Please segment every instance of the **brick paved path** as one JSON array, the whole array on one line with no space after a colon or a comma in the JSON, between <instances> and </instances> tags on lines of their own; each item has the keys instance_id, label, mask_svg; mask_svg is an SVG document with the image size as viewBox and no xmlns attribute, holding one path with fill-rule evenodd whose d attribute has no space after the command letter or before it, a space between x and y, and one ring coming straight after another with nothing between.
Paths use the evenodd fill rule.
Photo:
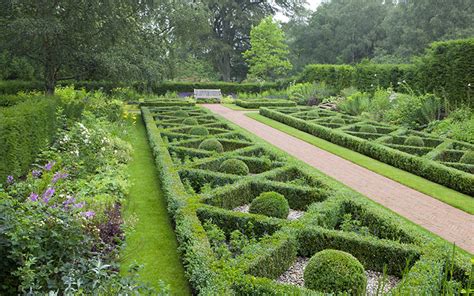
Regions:
<instances>
[{"instance_id":1,"label":"brick paved path","mask_svg":"<svg viewBox=\"0 0 474 296\"><path fill-rule=\"evenodd\" d=\"M378 174L287 134L248 117L241 111L235 111L217 104L204 104L203 106L220 115L290 154L316 168L320 171L343 183L380 204L392 210L432 232L474 254L474 216L453 207L431 197Z\"/></svg>"}]
</instances>

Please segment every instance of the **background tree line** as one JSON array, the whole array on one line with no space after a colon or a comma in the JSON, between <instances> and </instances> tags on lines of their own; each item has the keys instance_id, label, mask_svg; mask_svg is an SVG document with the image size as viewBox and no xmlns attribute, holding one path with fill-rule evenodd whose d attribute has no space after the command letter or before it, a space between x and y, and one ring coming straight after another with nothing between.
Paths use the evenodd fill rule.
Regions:
<instances>
[{"instance_id":1,"label":"background tree line","mask_svg":"<svg viewBox=\"0 0 474 296\"><path fill-rule=\"evenodd\" d=\"M249 67L243 55L251 49L251 29L259 24L262 20L279 12L288 16L289 21L280 26L286 34L275 34L283 38L289 50L293 73L299 72L304 65L311 63L356 63L367 58L377 62L401 63L409 61L412 56L419 54L433 41L474 36L474 9L471 0L406 0L402 1L376 0L339 0L325 1L314 13L304 9L305 0L147 0L143 1L121 0L66 0L62 1L44 0L33 1L21 0L7 0L0 3L0 79L43 80L47 90L51 93L59 81L70 79L77 80L138 81L154 82L162 80L210 80L241 81L247 78Z\"/></svg>"}]
</instances>

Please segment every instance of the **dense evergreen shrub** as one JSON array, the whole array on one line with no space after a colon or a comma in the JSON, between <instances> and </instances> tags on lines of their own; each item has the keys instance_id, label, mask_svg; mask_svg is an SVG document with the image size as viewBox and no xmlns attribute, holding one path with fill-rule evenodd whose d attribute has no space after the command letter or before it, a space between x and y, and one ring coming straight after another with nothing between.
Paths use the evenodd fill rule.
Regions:
<instances>
[{"instance_id":1,"label":"dense evergreen shrub","mask_svg":"<svg viewBox=\"0 0 474 296\"><path fill-rule=\"evenodd\" d=\"M412 135L405 139L404 144L405 145L409 146L424 147L425 145L425 144L422 138L418 136L414 136Z\"/></svg>"},{"instance_id":2,"label":"dense evergreen shrub","mask_svg":"<svg viewBox=\"0 0 474 296\"><path fill-rule=\"evenodd\" d=\"M345 120L343 118L337 117L335 117L331 119L330 122L332 124L336 124L343 125L345 124Z\"/></svg>"},{"instance_id":3,"label":"dense evergreen shrub","mask_svg":"<svg viewBox=\"0 0 474 296\"><path fill-rule=\"evenodd\" d=\"M368 133L377 133L377 129L373 126L369 125L365 125L360 127L359 132Z\"/></svg>"},{"instance_id":4,"label":"dense evergreen shrub","mask_svg":"<svg viewBox=\"0 0 474 296\"><path fill-rule=\"evenodd\" d=\"M367 280L364 268L358 260L350 254L342 251L328 249L317 253L311 258L304 272L305 287L314 290L329 293L339 293L346 292L352 295L365 295Z\"/></svg>"},{"instance_id":5,"label":"dense evergreen shrub","mask_svg":"<svg viewBox=\"0 0 474 296\"><path fill-rule=\"evenodd\" d=\"M183 110L181 110L174 112L174 114L173 115L177 117L187 117L189 116L188 112L187 112Z\"/></svg>"},{"instance_id":6,"label":"dense evergreen shrub","mask_svg":"<svg viewBox=\"0 0 474 296\"><path fill-rule=\"evenodd\" d=\"M241 92L252 93L258 93L275 88L276 88L276 83L245 83L223 82L177 82L171 81L169 82L165 82L152 86L152 92L162 96L168 92L188 93L192 94L195 89L220 89L223 94L233 94Z\"/></svg>"},{"instance_id":7,"label":"dense evergreen shrub","mask_svg":"<svg viewBox=\"0 0 474 296\"><path fill-rule=\"evenodd\" d=\"M474 166L474 151L468 151L464 153L464 154L461 158L459 162L467 164L473 164Z\"/></svg>"},{"instance_id":8,"label":"dense evergreen shrub","mask_svg":"<svg viewBox=\"0 0 474 296\"><path fill-rule=\"evenodd\" d=\"M298 79L297 78L298 82L324 82L330 86L334 87L338 91L351 86L352 82L352 78L354 71L354 67L349 65L333 65L313 64L311 65L307 65L303 71Z\"/></svg>"},{"instance_id":9,"label":"dense evergreen shrub","mask_svg":"<svg viewBox=\"0 0 474 296\"><path fill-rule=\"evenodd\" d=\"M209 134L209 132L207 128L206 127L198 126L190 129L189 133L193 135L204 136L210 135Z\"/></svg>"},{"instance_id":10,"label":"dense evergreen shrub","mask_svg":"<svg viewBox=\"0 0 474 296\"><path fill-rule=\"evenodd\" d=\"M249 169L245 162L242 161L237 159L229 159L222 162L222 163L219 168L219 171L222 172L232 174L240 175L244 176L249 174Z\"/></svg>"},{"instance_id":11,"label":"dense evergreen shrub","mask_svg":"<svg viewBox=\"0 0 474 296\"><path fill-rule=\"evenodd\" d=\"M278 100L274 99L262 100L258 99L260 100L236 100L236 105L240 106L244 108L255 109L257 109L261 107L291 107L296 106L296 102L291 101L287 100Z\"/></svg>"},{"instance_id":12,"label":"dense evergreen shrub","mask_svg":"<svg viewBox=\"0 0 474 296\"><path fill-rule=\"evenodd\" d=\"M8 108L0 109L0 183L4 183L7 175L19 176L23 174L34 160L38 153L49 145L54 138L57 129L56 112L59 102L58 98L54 97L35 97Z\"/></svg>"},{"instance_id":13,"label":"dense evergreen shrub","mask_svg":"<svg viewBox=\"0 0 474 296\"><path fill-rule=\"evenodd\" d=\"M200 143L198 148L201 149L209 151L214 151L220 153L224 151L223 145L216 139L212 138L211 139L207 139L203 141Z\"/></svg>"},{"instance_id":14,"label":"dense evergreen shrub","mask_svg":"<svg viewBox=\"0 0 474 296\"><path fill-rule=\"evenodd\" d=\"M181 122L185 125L198 125L198 121L196 119L192 118L187 118Z\"/></svg>"},{"instance_id":15,"label":"dense evergreen shrub","mask_svg":"<svg viewBox=\"0 0 474 296\"><path fill-rule=\"evenodd\" d=\"M288 202L283 195L275 192L264 192L254 199L251 203L249 211L250 213L266 215L267 216L279 218L284 219L288 217L289 211L289 207Z\"/></svg>"}]
</instances>

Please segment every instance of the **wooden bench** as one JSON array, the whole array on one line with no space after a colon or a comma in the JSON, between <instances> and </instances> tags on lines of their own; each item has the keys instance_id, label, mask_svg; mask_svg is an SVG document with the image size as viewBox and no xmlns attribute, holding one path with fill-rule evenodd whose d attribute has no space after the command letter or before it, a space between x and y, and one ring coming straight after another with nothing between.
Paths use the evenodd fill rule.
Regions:
<instances>
[{"instance_id":1,"label":"wooden bench","mask_svg":"<svg viewBox=\"0 0 474 296\"><path fill-rule=\"evenodd\" d=\"M194 98L197 99L217 99L219 102L222 97L222 94L220 89L194 89Z\"/></svg>"}]
</instances>

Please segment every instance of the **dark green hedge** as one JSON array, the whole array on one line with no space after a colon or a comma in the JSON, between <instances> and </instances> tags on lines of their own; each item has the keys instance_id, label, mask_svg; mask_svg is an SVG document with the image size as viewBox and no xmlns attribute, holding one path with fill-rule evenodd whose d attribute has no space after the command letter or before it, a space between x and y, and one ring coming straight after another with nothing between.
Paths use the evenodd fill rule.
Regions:
<instances>
[{"instance_id":1,"label":"dark green hedge","mask_svg":"<svg viewBox=\"0 0 474 296\"><path fill-rule=\"evenodd\" d=\"M4 183L6 176L10 175L17 177L24 174L39 152L50 144L53 140L57 129L56 120L56 109L59 103L58 99L54 97L39 97L30 99L8 108L0 109L0 183Z\"/></svg>"},{"instance_id":2,"label":"dark green hedge","mask_svg":"<svg viewBox=\"0 0 474 296\"><path fill-rule=\"evenodd\" d=\"M141 106L155 107L172 106L193 106L196 104L193 102L186 101L180 100L182 101L176 100L165 100L161 101L151 101L139 102L137 103Z\"/></svg>"},{"instance_id":3,"label":"dark green hedge","mask_svg":"<svg viewBox=\"0 0 474 296\"><path fill-rule=\"evenodd\" d=\"M414 90L422 93L431 92L443 97L455 106L461 103L473 106L474 86L472 79L474 75L474 38L457 40L436 42L431 44L424 55L415 60L414 64L376 64L368 62L363 62L354 66L348 65L325 65L319 64L307 65L297 79L298 82L319 82L323 81L337 90L352 86L364 91L371 91L379 87L387 88L391 86L400 91L405 91L397 84L404 81Z\"/></svg>"},{"instance_id":4,"label":"dark green hedge","mask_svg":"<svg viewBox=\"0 0 474 296\"><path fill-rule=\"evenodd\" d=\"M292 107L296 106L296 102L291 101L287 100L256 100L236 100L235 103L239 106L244 108L253 109L257 109L261 107Z\"/></svg>"},{"instance_id":5,"label":"dark green hedge","mask_svg":"<svg viewBox=\"0 0 474 296\"><path fill-rule=\"evenodd\" d=\"M317 124L309 123L304 120L300 119L272 110L265 108L260 108L260 114L288 125L318 137L348 148L404 170L467 194L474 195L474 176L470 174L451 168L431 160L426 159L416 156L373 142L349 135L341 131L331 129Z\"/></svg>"},{"instance_id":6,"label":"dark green hedge","mask_svg":"<svg viewBox=\"0 0 474 296\"><path fill-rule=\"evenodd\" d=\"M415 62L417 73L419 79L417 87L426 91L438 93L447 97L451 103L456 105L461 103L468 104L472 107L474 98L474 38L466 39L438 42L432 43L428 49L425 55Z\"/></svg>"},{"instance_id":7,"label":"dark green hedge","mask_svg":"<svg viewBox=\"0 0 474 296\"><path fill-rule=\"evenodd\" d=\"M196 89L220 89L223 94L229 94L241 92L252 93L258 93L267 90L271 89L276 88L276 84L272 83L244 83L222 82L163 82L152 87L153 92L160 95L164 95L167 91L174 92L192 92Z\"/></svg>"}]
</instances>

